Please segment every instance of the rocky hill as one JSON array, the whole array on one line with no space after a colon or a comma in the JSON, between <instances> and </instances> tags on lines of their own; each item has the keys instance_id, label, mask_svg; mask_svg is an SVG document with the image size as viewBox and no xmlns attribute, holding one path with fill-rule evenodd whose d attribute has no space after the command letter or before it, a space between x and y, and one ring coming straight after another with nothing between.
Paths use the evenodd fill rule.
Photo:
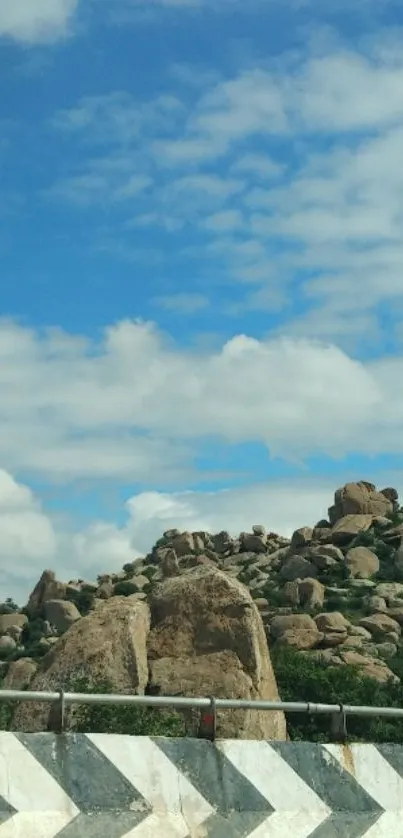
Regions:
<instances>
[{"instance_id":1,"label":"rocky hill","mask_svg":"<svg viewBox=\"0 0 403 838\"><path fill-rule=\"evenodd\" d=\"M146 557L124 566L121 573L100 575L96 582L82 580L58 581L52 571L45 570L24 608L19 609L9 600L0 607L0 653L4 688L71 689L80 677L90 686L104 679L118 692L276 698L278 693L272 662L281 650L290 649L310 660L335 668L351 668L381 685L399 684L403 646L400 633L403 622L403 511L394 488L377 491L374 485L363 481L338 488L326 520L298 529L289 540L258 525L234 538L227 532L220 533L167 531ZM285 738L285 723L281 714L225 714L219 734ZM12 726L27 730L45 729L49 719L49 709L28 704L17 707Z\"/></svg>"}]
</instances>

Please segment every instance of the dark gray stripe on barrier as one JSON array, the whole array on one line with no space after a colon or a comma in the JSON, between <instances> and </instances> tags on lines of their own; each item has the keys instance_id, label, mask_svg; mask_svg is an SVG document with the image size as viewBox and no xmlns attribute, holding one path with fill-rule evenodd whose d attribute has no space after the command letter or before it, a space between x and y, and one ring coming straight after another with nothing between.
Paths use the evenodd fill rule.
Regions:
<instances>
[{"instance_id":1,"label":"dark gray stripe on barrier","mask_svg":"<svg viewBox=\"0 0 403 838\"><path fill-rule=\"evenodd\" d=\"M151 811L149 804L143 797L95 745L83 734L52 735L46 732L36 734L15 734L24 746L54 779L75 804L80 811L85 813L130 811L134 803L137 811L143 818L149 815Z\"/></svg>"},{"instance_id":2,"label":"dark gray stripe on barrier","mask_svg":"<svg viewBox=\"0 0 403 838\"><path fill-rule=\"evenodd\" d=\"M56 834L55 838L123 838L143 820L143 815L129 812L122 812L116 815L109 812L91 814L91 813L80 814L69 824Z\"/></svg>"},{"instance_id":3,"label":"dark gray stripe on barrier","mask_svg":"<svg viewBox=\"0 0 403 838\"><path fill-rule=\"evenodd\" d=\"M171 740L157 738L153 740L166 756L216 811L203 824L208 838L244 838L252 832L274 812L273 808L269 802L243 774L228 760L223 752L207 741L179 739Z\"/></svg>"},{"instance_id":4,"label":"dark gray stripe on barrier","mask_svg":"<svg viewBox=\"0 0 403 838\"><path fill-rule=\"evenodd\" d=\"M377 744L376 747L380 754L399 775L399 776L403 778L403 748L401 745L389 744Z\"/></svg>"},{"instance_id":5,"label":"dark gray stripe on barrier","mask_svg":"<svg viewBox=\"0 0 403 838\"><path fill-rule=\"evenodd\" d=\"M300 777L326 804L333 811L340 811L356 813L362 813L371 812L380 813L384 810L366 791L348 771L344 769L340 764L326 749L315 743L295 743L269 742L269 744Z\"/></svg>"},{"instance_id":6,"label":"dark gray stripe on barrier","mask_svg":"<svg viewBox=\"0 0 403 838\"><path fill-rule=\"evenodd\" d=\"M0 795L0 824L3 824L18 812Z\"/></svg>"}]
</instances>

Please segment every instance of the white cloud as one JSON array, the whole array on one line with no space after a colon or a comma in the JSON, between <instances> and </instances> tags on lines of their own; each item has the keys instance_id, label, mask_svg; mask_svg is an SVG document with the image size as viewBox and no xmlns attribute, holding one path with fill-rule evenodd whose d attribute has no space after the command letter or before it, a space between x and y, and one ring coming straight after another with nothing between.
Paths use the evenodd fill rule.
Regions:
<instances>
[{"instance_id":1,"label":"white cloud","mask_svg":"<svg viewBox=\"0 0 403 838\"><path fill-rule=\"evenodd\" d=\"M377 336L386 336L376 309L381 303L391 307L392 320L402 298L403 247L401 242L403 177L400 162L403 137L403 51L396 33L382 32L375 38L362 40L355 49L346 47L335 37L309 42L304 53L283 56L270 63L238 71L231 79L204 74L204 87L188 86L182 100L166 91L153 101L139 102L123 92L83 99L75 108L58 114L55 124L75 135L82 151L86 142L103 146L103 157L96 157L91 149L81 171L69 173L47 193L85 206L112 207L119 202L119 212L127 212L126 235L141 227L159 227L173 235L191 228L200 239L191 246L205 272L211 271L210 260L215 260L217 269L232 280L252 285L245 307L270 308L284 299L283 319L288 318L287 301L298 298L307 316L297 318L289 305L291 321L285 324L286 333L324 336L349 349L352 337L367 335L369 322ZM152 178L152 184L134 194L142 179ZM119 242L121 255L129 253L132 243ZM399 336L398 325L393 325L395 337ZM180 254L191 256L190 248Z\"/></svg>"},{"instance_id":2,"label":"white cloud","mask_svg":"<svg viewBox=\"0 0 403 838\"><path fill-rule=\"evenodd\" d=\"M300 339L273 338L262 341L240 334L218 348L182 349L150 323L124 321L107 328L99 342L52 331L39 334L12 323L0 324L0 463L14 474L34 473L46 478L71 481L80 478L131 480L149 485L174 480L189 480L201 440L219 439L224 444L261 441L273 455L293 459L316 455L343 456L353 451L363 454L403 453L403 403L394 384L403 370L403 359L362 364L332 344Z\"/></svg>"},{"instance_id":3,"label":"white cloud","mask_svg":"<svg viewBox=\"0 0 403 838\"><path fill-rule=\"evenodd\" d=\"M78 5L78 0L0 0L0 36L10 37L18 41L29 43L41 41L52 41L67 34L71 22Z\"/></svg>"},{"instance_id":4,"label":"white cloud","mask_svg":"<svg viewBox=\"0 0 403 838\"><path fill-rule=\"evenodd\" d=\"M169 295L162 296L154 298L153 302L157 305L169 311L173 311L178 314L188 315L196 313L206 308L209 303L208 298L204 295L196 292L188 293L185 292L181 293L176 293Z\"/></svg>"}]
</instances>

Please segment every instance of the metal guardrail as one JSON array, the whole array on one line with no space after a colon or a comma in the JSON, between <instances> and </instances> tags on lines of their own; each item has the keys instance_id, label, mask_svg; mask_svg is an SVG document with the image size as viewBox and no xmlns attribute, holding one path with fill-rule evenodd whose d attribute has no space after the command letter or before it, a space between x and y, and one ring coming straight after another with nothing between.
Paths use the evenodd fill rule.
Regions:
<instances>
[{"instance_id":1,"label":"metal guardrail","mask_svg":"<svg viewBox=\"0 0 403 838\"><path fill-rule=\"evenodd\" d=\"M41 702L56 705L52 726L53 732L63 732L65 728L65 712L67 707L75 705L100 705L135 706L178 709L196 709L201 711L201 721L199 732L201 738L215 739L217 710L248 710L274 712L279 711L286 713L300 713L310 715L329 715L331 719L331 734L334 741L345 741L347 734L347 716L403 718L403 708L318 703L231 699L223 699L212 697L191 698L183 697L79 693L0 690L0 701L23 702Z\"/></svg>"}]
</instances>

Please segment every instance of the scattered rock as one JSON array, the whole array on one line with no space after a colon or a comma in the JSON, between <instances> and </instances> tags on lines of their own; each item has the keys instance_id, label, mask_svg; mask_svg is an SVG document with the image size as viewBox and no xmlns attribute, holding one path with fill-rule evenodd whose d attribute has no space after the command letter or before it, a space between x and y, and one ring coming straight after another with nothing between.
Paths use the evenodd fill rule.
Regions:
<instances>
[{"instance_id":1,"label":"scattered rock","mask_svg":"<svg viewBox=\"0 0 403 838\"><path fill-rule=\"evenodd\" d=\"M380 683L386 683L391 680L398 684L400 679L392 672L382 660L375 658L367 657L357 652L351 651L340 651L340 656L344 663L360 668L365 676L374 679Z\"/></svg>"},{"instance_id":2,"label":"scattered rock","mask_svg":"<svg viewBox=\"0 0 403 838\"><path fill-rule=\"evenodd\" d=\"M323 584L316 579L310 577L298 582L299 597L301 604L309 610L311 610L322 607L324 603L325 593L325 588Z\"/></svg>"},{"instance_id":3,"label":"scattered rock","mask_svg":"<svg viewBox=\"0 0 403 838\"><path fill-rule=\"evenodd\" d=\"M68 630L72 624L81 618L81 615L76 606L71 601L53 600L48 600L44 606L45 617L51 625L55 627L58 633L63 633Z\"/></svg>"},{"instance_id":4,"label":"scattered rock","mask_svg":"<svg viewBox=\"0 0 403 838\"><path fill-rule=\"evenodd\" d=\"M385 600L381 597L374 595L376 596L370 596L365 599L365 605L367 606L371 613L384 612L384 614L387 610L387 605Z\"/></svg>"},{"instance_id":5,"label":"scattered rock","mask_svg":"<svg viewBox=\"0 0 403 838\"><path fill-rule=\"evenodd\" d=\"M378 572L380 567L380 563L378 557L370 550L362 545L351 549L347 552L346 559L346 565L350 573L353 578L368 579Z\"/></svg>"},{"instance_id":6,"label":"scattered rock","mask_svg":"<svg viewBox=\"0 0 403 838\"><path fill-rule=\"evenodd\" d=\"M281 634L276 643L277 646L282 645L288 646L298 650L309 650L319 645L319 643L323 640L323 636L316 630L304 629L298 630L288 629L282 634Z\"/></svg>"},{"instance_id":7,"label":"scattered rock","mask_svg":"<svg viewBox=\"0 0 403 838\"><path fill-rule=\"evenodd\" d=\"M286 582L282 590L282 594L285 602L287 602L297 607L300 605L300 581L297 579L293 581Z\"/></svg>"},{"instance_id":8,"label":"scattered rock","mask_svg":"<svg viewBox=\"0 0 403 838\"><path fill-rule=\"evenodd\" d=\"M374 516L386 516L393 512L393 502L383 493L377 492L374 485L365 481L361 481L356 483L349 483L335 491L334 506L329 509L329 520L333 524L340 519L346 516L355 515L371 515L371 521Z\"/></svg>"},{"instance_id":9,"label":"scattered rock","mask_svg":"<svg viewBox=\"0 0 403 838\"><path fill-rule=\"evenodd\" d=\"M3 635L5 636L0 637L0 654L7 654L13 651L17 648L17 644L15 640L11 637L7 635Z\"/></svg>"},{"instance_id":10,"label":"scattered rock","mask_svg":"<svg viewBox=\"0 0 403 838\"><path fill-rule=\"evenodd\" d=\"M336 544L346 544L360 533L366 532L371 526L372 522L372 516L367 514L349 514L337 520L332 529L331 534L332 541Z\"/></svg>"},{"instance_id":11,"label":"scattered rock","mask_svg":"<svg viewBox=\"0 0 403 838\"><path fill-rule=\"evenodd\" d=\"M0 615L0 635L6 634L9 628L15 626L22 628L25 626L28 621L28 617L24 614L18 613L13 613L11 614L4 614Z\"/></svg>"},{"instance_id":12,"label":"scattered rock","mask_svg":"<svg viewBox=\"0 0 403 838\"><path fill-rule=\"evenodd\" d=\"M328 612L320 614L315 617L315 623L319 631L326 632L347 634L347 632L350 627L349 621L339 612L334 612Z\"/></svg>"},{"instance_id":13,"label":"scattered rock","mask_svg":"<svg viewBox=\"0 0 403 838\"><path fill-rule=\"evenodd\" d=\"M277 640L286 631L291 631L295 632L304 631L311 631L319 634L318 628L313 618L306 614L292 614L288 616L276 616L272 621L270 627L270 632L272 639Z\"/></svg>"},{"instance_id":14,"label":"scattered rock","mask_svg":"<svg viewBox=\"0 0 403 838\"><path fill-rule=\"evenodd\" d=\"M312 542L313 534L313 529L309 527L303 527L294 531L291 541L291 547L296 549L307 546Z\"/></svg>"},{"instance_id":15,"label":"scattered rock","mask_svg":"<svg viewBox=\"0 0 403 838\"><path fill-rule=\"evenodd\" d=\"M300 556L293 556L287 560L281 569L281 575L284 580L289 581L293 581L297 579L312 578L316 577L317 574L317 570L313 564L306 559Z\"/></svg>"},{"instance_id":16,"label":"scattered rock","mask_svg":"<svg viewBox=\"0 0 403 838\"><path fill-rule=\"evenodd\" d=\"M67 585L57 580L54 572L50 570L45 570L42 574L37 584L30 595L26 608L27 613L31 619L42 615L44 603L48 600L62 600L65 598Z\"/></svg>"},{"instance_id":17,"label":"scattered rock","mask_svg":"<svg viewBox=\"0 0 403 838\"><path fill-rule=\"evenodd\" d=\"M378 638L382 640L384 639L385 634L392 632L399 636L401 630L398 622L385 614L378 613L372 616L362 618L359 623L359 625L368 630L373 638L377 639Z\"/></svg>"},{"instance_id":18,"label":"scattered rock","mask_svg":"<svg viewBox=\"0 0 403 838\"><path fill-rule=\"evenodd\" d=\"M8 690L22 691L29 687L39 665L31 658L21 658L12 662L11 662L6 676L2 684L2 688Z\"/></svg>"}]
</instances>

